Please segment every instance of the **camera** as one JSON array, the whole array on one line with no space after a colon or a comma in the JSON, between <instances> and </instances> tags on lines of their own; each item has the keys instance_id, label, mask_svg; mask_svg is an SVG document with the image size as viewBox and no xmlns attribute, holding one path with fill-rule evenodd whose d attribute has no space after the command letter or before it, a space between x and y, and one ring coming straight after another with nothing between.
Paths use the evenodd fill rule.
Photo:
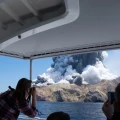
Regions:
<instances>
[{"instance_id":1,"label":"camera","mask_svg":"<svg viewBox=\"0 0 120 120\"><path fill-rule=\"evenodd\" d=\"M111 103L112 105L115 100L116 100L115 96L115 92L108 92L108 99Z\"/></svg>"},{"instance_id":2,"label":"camera","mask_svg":"<svg viewBox=\"0 0 120 120\"><path fill-rule=\"evenodd\" d=\"M114 112L114 104L112 103L114 103L116 99L115 94L115 92L108 92L108 99L110 102L110 111L112 115Z\"/></svg>"},{"instance_id":3,"label":"camera","mask_svg":"<svg viewBox=\"0 0 120 120\"><path fill-rule=\"evenodd\" d=\"M35 87L31 87L30 90L31 91L35 90Z\"/></svg>"}]
</instances>

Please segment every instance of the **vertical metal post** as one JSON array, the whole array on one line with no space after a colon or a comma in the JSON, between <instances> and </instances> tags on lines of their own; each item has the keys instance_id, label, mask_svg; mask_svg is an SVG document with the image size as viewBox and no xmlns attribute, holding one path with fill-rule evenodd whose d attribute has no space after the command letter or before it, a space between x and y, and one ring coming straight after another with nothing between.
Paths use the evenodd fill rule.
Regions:
<instances>
[{"instance_id":1,"label":"vertical metal post","mask_svg":"<svg viewBox=\"0 0 120 120\"><path fill-rule=\"evenodd\" d=\"M30 80L32 80L32 59L30 59Z\"/></svg>"},{"instance_id":2,"label":"vertical metal post","mask_svg":"<svg viewBox=\"0 0 120 120\"><path fill-rule=\"evenodd\" d=\"M30 80L32 80L32 59L30 59ZM30 104L32 104L32 98L31 100L32 96L31 96L30 100Z\"/></svg>"}]
</instances>

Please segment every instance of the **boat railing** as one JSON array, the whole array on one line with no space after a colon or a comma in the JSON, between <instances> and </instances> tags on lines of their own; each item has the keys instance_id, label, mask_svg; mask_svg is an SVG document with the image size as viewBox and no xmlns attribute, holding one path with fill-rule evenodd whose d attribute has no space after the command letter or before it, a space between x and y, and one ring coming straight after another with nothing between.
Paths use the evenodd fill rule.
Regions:
<instances>
[{"instance_id":1,"label":"boat railing","mask_svg":"<svg viewBox=\"0 0 120 120\"><path fill-rule=\"evenodd\" d=\"M19 119L22 120L46 120L46 118L42 118L38 117L31 118L27 116L23 115L19 115Z\"/></svg>"}]
</instances>

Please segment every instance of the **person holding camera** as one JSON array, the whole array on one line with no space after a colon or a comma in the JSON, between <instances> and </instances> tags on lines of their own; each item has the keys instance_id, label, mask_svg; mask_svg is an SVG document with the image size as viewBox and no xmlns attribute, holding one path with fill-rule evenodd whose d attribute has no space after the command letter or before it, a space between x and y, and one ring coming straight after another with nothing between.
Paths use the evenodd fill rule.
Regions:
<instances>
[{"instance_id":1,"label":"person holding camera","mask_svg":"<svg viewBox=\"0 0 120 120\"><path fill-rule=\"evenodd\" d=\"M37 113L36 104L36 92L35 88L33 89L31 89L31 85L32 81L25 78L23 78L19 80L17 84L16 89L14 89L9 86L9 90L5 92L0 95L0 120L17 120L20 113L21 112L26 115L33 118L34 117L35 117ZM30 101L32 95L32 102L30 105Z\"/></svg>"},{"instance_id":2,"label":"person holding camera","mask_svg":"<svg viewBox=\"0 0 120 120\"><path fill-rule=\"evenodd\" d=\"M109 99L108 97L108 100L104 103L102 108L103 112L105 115L107 119L108 120L120 120L120 83L119 83L116 88L115 91L115 100Z\"/></svg>"}]
</instances>

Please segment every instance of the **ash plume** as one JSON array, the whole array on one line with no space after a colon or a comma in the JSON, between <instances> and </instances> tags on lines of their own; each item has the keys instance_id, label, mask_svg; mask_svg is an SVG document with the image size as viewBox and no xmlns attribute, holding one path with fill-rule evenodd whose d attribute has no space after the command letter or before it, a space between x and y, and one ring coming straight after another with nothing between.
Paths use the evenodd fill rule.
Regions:
<instances>
[{"instance_id":1,"label":"ash plume","mask_svg":"<svg viewBox=\"0 0 120 120\"><path fill-rule=\"evenodd\" d=\"M42 74L37 77L37 78L38 79L33 82L37 85L44 85L51 84L62 83L75 84L79 85L84 84L94 84L99 82L104 79L111 80L117 77L117 76L114 75L104 66L103 61L108 55L106 51L102 51L104 52L96 52L84 54L72 55L63 56L53 57L53 63L52 63L50 68L48 68L47 72Z\"/></svg>"}]
</instances>

